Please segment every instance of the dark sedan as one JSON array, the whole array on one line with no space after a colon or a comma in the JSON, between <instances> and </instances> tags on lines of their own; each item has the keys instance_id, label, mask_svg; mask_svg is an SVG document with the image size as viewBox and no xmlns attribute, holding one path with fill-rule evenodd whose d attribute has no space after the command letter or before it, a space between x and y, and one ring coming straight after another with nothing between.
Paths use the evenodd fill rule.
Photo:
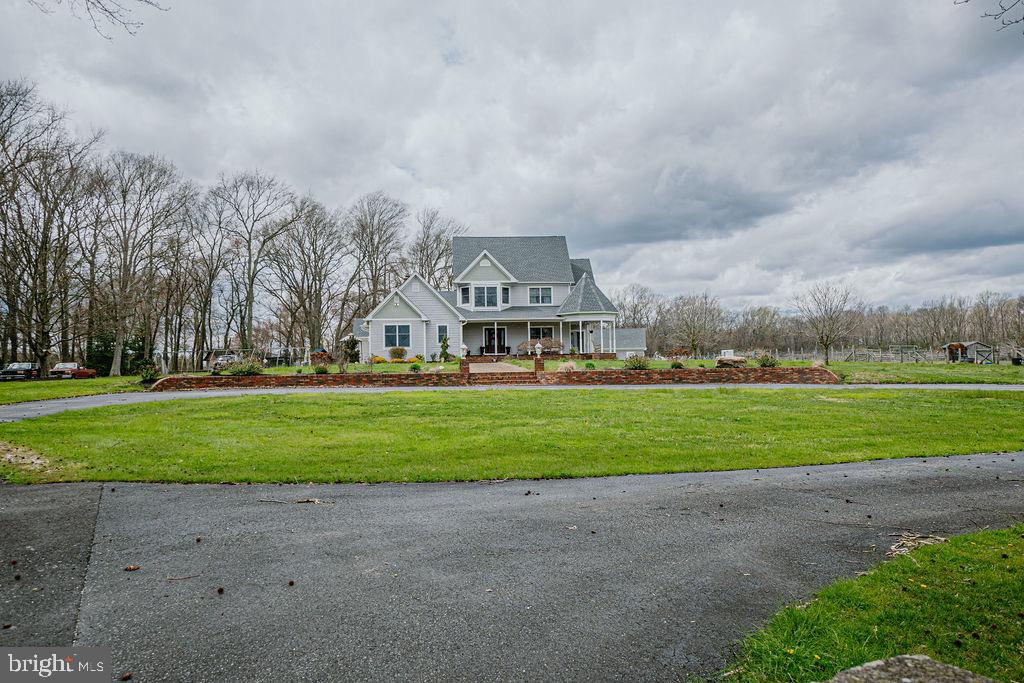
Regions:
<instances>
[{"instance_id":1,"label":"dark sedan","mask_svg":"<svg viewBox=\"0 0 1024 683\"><path fill-rule=\"evenodd\" d=\"M37 363L23 362L15 362L7 365L0 373L0 380L38 379L40 375L39 366Z\"/></svg>"}]
</instances>

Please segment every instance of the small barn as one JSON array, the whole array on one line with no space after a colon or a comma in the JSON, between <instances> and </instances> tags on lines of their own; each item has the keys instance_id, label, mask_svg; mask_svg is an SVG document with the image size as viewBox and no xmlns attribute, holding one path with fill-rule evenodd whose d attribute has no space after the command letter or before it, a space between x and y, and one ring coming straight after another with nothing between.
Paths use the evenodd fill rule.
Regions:
<instances>
[{"instance_id":1,"label":"small barn","mask_svg":"<svg viewBox=\"0 0 1024 683\"><path fill-rule=\"evenodd\" d=\"M980 341L969 341L965 342L952 342L947 344L942 347L949 362L959 362L981 364L990 364L995 363L995 351L992 346Z\"/></svg>"}]
</instances>

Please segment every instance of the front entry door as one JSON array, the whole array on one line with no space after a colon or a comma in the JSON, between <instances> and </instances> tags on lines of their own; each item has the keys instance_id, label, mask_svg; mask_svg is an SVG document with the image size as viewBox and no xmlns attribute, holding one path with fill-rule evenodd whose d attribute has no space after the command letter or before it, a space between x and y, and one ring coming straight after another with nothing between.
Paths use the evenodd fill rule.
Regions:
<instances>
[{"instance_id":1,"label":"front entry door","mask_svg":"<svg viewBox=\"0 0 1024 683\"><path fill-rule=\"evenodd\" d=\"M483 329L484 335L484 354L505 354L506 340L506 328L502 327L486 327ZM497 339L495 339L495 333L497 333Z\"/></svg>"}]
</instances>

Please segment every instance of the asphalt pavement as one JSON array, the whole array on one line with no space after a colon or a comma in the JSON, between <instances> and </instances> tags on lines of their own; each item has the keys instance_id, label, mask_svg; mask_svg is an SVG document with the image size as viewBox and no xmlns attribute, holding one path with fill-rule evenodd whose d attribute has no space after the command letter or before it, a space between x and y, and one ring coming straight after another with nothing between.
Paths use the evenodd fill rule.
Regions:
<instances>
[{"instance_id":1,"label":"asphalt pavement","mask_svg":"<svg viewBox=\"0 0 1024 683\"><path fill-rule=\"evenodd\" d=\"M1024 453L1010 453L735 472L482 483L287 486L255 485L66 484L0 488L0 645L104 645L113 648L116 673L131 672L134 680L552 680L662 680L709 676L726 663L739 640L787 602L806 600L816 588L879 563L902 531L948 535L1024 520Z\"/></svg>"}]
</instances>

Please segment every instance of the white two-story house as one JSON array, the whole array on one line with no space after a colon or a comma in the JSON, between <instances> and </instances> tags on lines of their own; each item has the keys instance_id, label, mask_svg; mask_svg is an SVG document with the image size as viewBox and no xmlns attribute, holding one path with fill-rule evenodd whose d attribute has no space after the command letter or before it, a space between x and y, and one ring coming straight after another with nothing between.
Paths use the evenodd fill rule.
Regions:
<instances>
[{"instance_id":1,"label":"white two-story house","mask_svg":"<svg viewBox=\"0 0 1024 683\"><path fill-rule=\"evenodd\" d=\"M360 341L361 356L388 356L391 347L404 347L408 355L441 356L441 340L447 336L449 353L455 356L493 356L516 355L523 341L544 338L560 340L563 353L614 353L620 357L646 352L645 329L624 329L616 326L617 309L596 283L589 259L571 259L564 236L510 237L463 237L453 238L454 289L440 292L415 274L388 295L368 316L354 321L353 333Z\"/></svg>"}]
</instances>

